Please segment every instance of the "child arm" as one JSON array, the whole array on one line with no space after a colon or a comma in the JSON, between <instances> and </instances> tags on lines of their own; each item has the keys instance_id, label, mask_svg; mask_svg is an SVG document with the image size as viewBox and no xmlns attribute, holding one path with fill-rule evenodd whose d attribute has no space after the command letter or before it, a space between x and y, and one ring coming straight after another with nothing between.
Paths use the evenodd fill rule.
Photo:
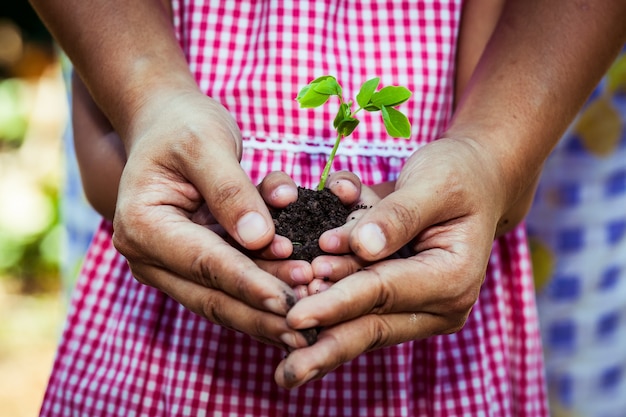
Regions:
<instances>
[{"instance_id":1,"label":"child arm","mask_svg":"<svg viewBox=\"0 0 626 417\"><path fill-rule=\"evenodd\" d=\"M72 77L72 124L75 150L83 187L87 199L94 209L105 218L112 220L114 215L120 178L126 161L126 154L121 140L107 119L93 100L89 92L78 75L74 73Z\"/></svg>"}]
</instances>

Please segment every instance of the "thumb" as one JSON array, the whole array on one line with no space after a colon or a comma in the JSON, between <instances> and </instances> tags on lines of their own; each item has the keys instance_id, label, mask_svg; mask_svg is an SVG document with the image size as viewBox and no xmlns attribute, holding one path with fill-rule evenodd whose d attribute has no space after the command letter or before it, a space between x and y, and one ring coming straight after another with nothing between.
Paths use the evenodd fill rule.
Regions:
<instances>
[{"instance_id":1,"label":"thumb","mask_svg":"<svg viewBox=\"0 0 626 417\"><path fill-rule=\"evenodd\" d=\"M224 151L221 155L211 155L211 159L206 163L207 169L202 169L200 173L190 174L191 180L204 198L212 214L221 226L240 244L248 250L255 250L260 249L269 244L274 236L274 225L268 209L256 187L241 167L238 160L234 154Z\"/></svg>"},{"instance_id":2,"label":"thumb","mask_svg":"<svg viewBox=\"0 0 626 417\"><path fill-rule=\"evenodd\" d=\"M409 187L400 188L390 194L373 207L366 211L352 230L350 236L350 247L357 256L367 261L374 261L382 259L396 252L416 237L425 229L430 226L450 219L450 215L456 216L460 213L454 213L448 205L447 198L441 195L441 191L437 192L430 181L418 181L419 185L413 185Z\"/></svg>"}]
</instances>

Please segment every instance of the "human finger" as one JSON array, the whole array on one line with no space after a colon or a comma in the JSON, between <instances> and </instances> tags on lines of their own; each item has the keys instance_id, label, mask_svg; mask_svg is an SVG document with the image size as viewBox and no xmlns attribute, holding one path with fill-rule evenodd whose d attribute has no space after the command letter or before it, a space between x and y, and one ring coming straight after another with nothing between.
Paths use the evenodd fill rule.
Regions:
<instances>
[{"instance_id":1,"label":"human finger","mask_svg":"<svg viewBox=\"0 0 626 417\"><path fill-rule=\"evenodd\" d=\"M371 314L330 327L322 329L318 335L315 344L291 351L279 364L275 371L275 381L279 386L290 389L300 386L310 381L320 379L341 365L355 358L365 352L431 336L441 327L441 316L424 313L400 313L380 315Z\"/></svg>"},{"instance_id":2,"label":"human finger","mask_svg":"<svg viewBox=\"0 0 626 417\"><path fill-rule=\"evenodd\" d=\"M350 246L353 252L363 259L372 260L384 259L410 242L424 230L433 225L448 223L471 216L481 216L482 228L478 233L487 234L493 239L497 222L499 209L497 201L491 194L498 191L493 186L493 175L484 162L484 158L477 157L475 149L462 142L442 139L425 146L413 154L405 164L395 186L395 190L366 212L358 221L351 233Z\"/></svg>"},{"instance_id":3,"label":"human finger","mask_svg":"<svg viewBox=\"0 0 626 417\"><path fill-rule=\"evenodd\" d=\"M269 244L274 235L274 227L267 206L239 162L241 155L241 134L235 120L222 105L207 97L194 97L194 115L185 114L179 115L191 127L182 132L165 132L175 137L183 135L182 140L168 146L166 155L172 161L167 161L170 172L166 171L162 175L180 175L195 187L220 225L242 246L249 250L259 249ZM146 150L157 164L163 163L162 156L151 150ZM180 99L182 111L189 108L191 98L184 97ZM134 146L132 154L137 152L141 157L143 150L134 150L139 146ZM171 107L176 109L175 102Z\"/></svg>"},{"instance_id":4,"label":"human finger","mask_svg":"<svg viewBox=\"0 0 626 417\"><path fill-rule=\"evenodd\" d=\"M353 230L365 213L381 201L380 197L369 187L358 186L359 195L351 194L355 191L344 191L344 196L350 196L352 203L352 210L345 223L340 227L325 231L319 238L319 244L321 249L328 253L338 254L351 252L350 243L350 238ZM343 186L343 188L351 190L357 186Z\"/></svg>"},{"instance_id":5,"label":"human finger","mask_svg":"<svg viewBox=\"0 0 626 417\"><path fill-rule=\"evenodd\" d=\"M476 300L485 274L488 257L488 253L475 262L463 256L459 257L440 249L427 251L409 259L394 259L379 262L337 282L325 291L306 298L297 303L287 315L288 324L294 328L305 328L323 326L330 326L368 314L382 314L412 312L418 312L436 314L445 318L446 326L438 330L443 333L458 327L463 321Z\"/></svg>"},{"instance_id":6,"label":"human finger","mask_svg":"<svg viewBox=\"0 0 626 417\"><path fill-rule=\"evenodd\" d=\"M357 175L348 171L338 171L330 174L327 179L326 186L332 193L338 197L344 206L351 206L357 203L361 196L361 182Z\"/></svg>"},{"instance_id":7,"label":"human finger","mask_svg":"<svg viewBox=\"0 0 626 417\"><path fill-rule=\"evenodd\" d=\"M333 283L327 278L314 278L307 286L307 295L311 295L319 293L324 291L331 287Z\"/></svg>"},{"instance_id":8,"label":"human finger","mask_svg":"<svg viewBox=\"0 0 626 417\"><path fill-rule=\"evenodd\" d=\"M309 284L313 278L313 271L311 266L308 262L301 260L270 260L254 258L254 262L262 269L272 275L278 278L292 287Z\"/></svg>"},{"instance_id":9,"label":"human finger","mask_svg":"<svg viewBox=\"0 0 626 417\"><path fill-rule=\"evenodd\" d=\"M296 201L298 197L298 188L293 179L283 172L279 171L275 171L268 174L257 187L264 200L270 207L277 208L285 208L288 204Z\"/></svg>"},{"instance_id":10,"label":"human finger","mask_svg":"<svg viewBox=\"0 0 626 417\"><path fill-rule=\"evenodd\" d=\"M283 316L256 309L245 303L221 291L205 287L173 274L160 268L148 266L144 268L141 275L151 275L151 284L154 284L164 292L190 310L214 323L230 329L242 332L264 343L273 345L288 349L300 348L308 345L313 342L315 338L309 330L300 331L291 329L287 326Z\"/></svg>"},{"instance_id":11,"label":"human finger","mask_svg":"<svg viewBox=\"0 0 626 417\"><path fill-rule=\"evenodd\" d=\"M353 255L324 255L317 257L311 262L312 272L314 277L328 280L332 282L335 282L348 276L362 269L371 264L371 262L363 260Z\"/></svg>"},{"instance_id":12,"label":"human finger","mask_svg":"<svg viewBox=\"0 0 626 417\"><path fill-rule=\"evenodd\" d=\"M233 297L259 309L263 309L284 315L295 302L295 296L290 286L268 273L260 269L251 259L209 230L189 221L175 209L162 206L148 208L145 212L146 217L138 220L148 221L153 228L154 219L158 219L160 227L168 230L169 243L157 242L151 245L149 253L139 252L129 253L134 262L129 262L138 280L158 287L162 283L154 281L152 275L144 273L152 266L168 270L176 275L185 277L189 280L208 288L224 291ZM147 245L146 241L141 241L139 247Z\"/></svg>"}]
</instances>

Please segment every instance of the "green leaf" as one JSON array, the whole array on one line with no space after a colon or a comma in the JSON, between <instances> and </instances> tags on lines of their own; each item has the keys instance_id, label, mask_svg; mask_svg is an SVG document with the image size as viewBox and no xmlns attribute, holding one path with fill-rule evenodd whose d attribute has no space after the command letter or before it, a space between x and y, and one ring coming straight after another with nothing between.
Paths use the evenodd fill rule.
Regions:
<instances>
[{"instance_id":1,"label":"green leaf","mask_svg":"<svg viewBox=\"0 0 626 417\"><path fill-rule=\"evenodd\" d=\"M310 82L309 81L309 85L315 84L330 78L334 79L336 78L330 75L324 75L315 79Z\"/></svg>"},{"instance_id":2,"label":"green leaf","mask_svg":"<svg viewBox=\"0 0 626 417\"><path fill-rule=\"evenodd\" d=\"M396 138L409 138L411 134L411 126L407 117L401 112L391 107L383 106L381 110L384 125L389 135Z\"/></svg>"},{"instance_id":3,"label":"green leaf","mask_svg":"<svg viewBox=\"0 0 626 417\"><path fill-rule=\"evenodd\" d=\"M369 112L373 112L381 110L380 107L377 106L372 104L368 104L365 108L364 106L363 109Z\"/></svg>"},{"instance_id":4,"label":"green leaf","mask_svg":"<svg viewBox=\"0 0 626 417\"><path fill-rule=\"evenodd\" d=\"M312 88L317 92L322 94L335 95L340 96L342 92L341 86L340 86L335 78L331 76L327 76L314 80L311 84Z\"/></svg>"},{"instance_id":5,"label":"green leaf","mask_svg":"<svg viewBox=\"0 0 626 417\"><path fill-rule=\"evenodd\" d=\"M296 98L299 103L301 108L313 108L318 107L322 105L328 101L330 95L326 94L321 94L316 91L309 85L303 87Z\"/></svg>"},{"instance_id":6,"label":"green leaf","mask_svg":"<svg viewBox=\"0 0 626 417\"><path fill-rule=\"evenodd\" d=\"M345 137L345 136L349 136L355 129L358 125L359 124L359 120L351 117L346 117L340 122L336 128L337 132L341 135Z\"/></svg>"},{"instance_id":7,"label":"green leaf","mask_svg":"<svg viewBox=\"0 0 626 417\"><path fill-rule=\"evenodd\" d=\"M361 87L359 92L356 97L356 101L361 108L366 108L370 102L372 96L378 86L380 81L378 77L365 81Z\"/></svg>"},{"instance_id":8,"label":"green leaf","mask_svg":"<svg viewBox=\"0 0 626 417\"><path fill-rule=\"evenodd\" d=\"M373 94L371 98L371 103L379 107L387 106L388 107L396 106L408 100L412 95L411 91L404 87L398 86L388 86L383 88L379 91Z\"/></svg>"},{"instance_id":9,"label":"green leaf","mask_svg":"<svg viewBox=\"0 0 626 417\"><path fill-rule=\"evenodd\" d=\"M337 129L340 123L348 117L350 116L350 109L348 104L344 103L342 103L339 108L336 116L333 122L333 126L336 130Z\"/></svg>"}]
</instances>

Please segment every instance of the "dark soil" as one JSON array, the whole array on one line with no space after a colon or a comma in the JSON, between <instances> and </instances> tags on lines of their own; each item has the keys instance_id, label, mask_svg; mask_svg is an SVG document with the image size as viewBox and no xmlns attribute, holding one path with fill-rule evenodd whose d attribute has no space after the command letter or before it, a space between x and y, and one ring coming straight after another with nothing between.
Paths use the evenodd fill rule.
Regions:
<instances>
[{"instance_id":1,"label":"dark soil","mask_svg":"<svg viewBox=\"0 0 626 417\"><path fill-rule=\"evenodd\" d=\"M277 233L290 239L293 245L293 253L289 259L312 261L316 257L326 253L320 249L318 242L319 237L323 232L340 226L346 223L347 218L351 210L343 205L339 199L327 189L320 191L298 187L298 199L283 209L271 211Z\"/></svg>"}]
</instances>

